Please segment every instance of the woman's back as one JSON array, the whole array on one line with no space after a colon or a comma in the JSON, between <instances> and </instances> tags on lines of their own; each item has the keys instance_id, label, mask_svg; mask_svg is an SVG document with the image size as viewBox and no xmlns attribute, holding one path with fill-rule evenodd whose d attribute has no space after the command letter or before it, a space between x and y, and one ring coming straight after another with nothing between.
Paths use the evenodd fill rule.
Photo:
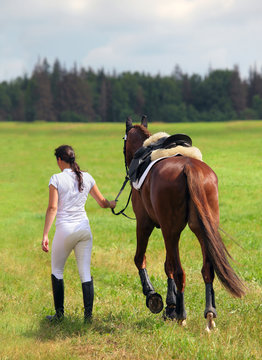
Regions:
<instances>
[{"instance_id":1,"label":"woman's back","mask_svg":"<svg viewBox=\"0 0 262 360\"><path fill-rule=\"evenodd\" d=\"M50 180L49 185L53 185L58 191L58 206L56 218L56 225L63 223L74 223L79 222L87 218L85 210L85 204L89 193L95 183L95 181L91 175L86 172L82 172L83 178L83 190L79 192L78 181L75 173L70 169L66 168L61 173L53 175Z\"/></svg>"}]
</instances>

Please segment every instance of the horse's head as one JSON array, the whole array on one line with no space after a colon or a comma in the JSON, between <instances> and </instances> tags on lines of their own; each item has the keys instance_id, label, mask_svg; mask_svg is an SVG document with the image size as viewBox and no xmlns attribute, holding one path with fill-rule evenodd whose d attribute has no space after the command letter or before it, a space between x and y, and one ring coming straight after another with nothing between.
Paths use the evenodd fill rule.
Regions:
<instances>
[{"instance_id":1,"label":"horse's head","mask_svg":"<svg viewBox=\"0 0 262 360\"><path fill-rule=\"evenodd\" d=\"M136 151L142 146L144 141L151 135L147 129L147 117L143 116L141 120L141 125L134 125L132 124L132 120L129 116L126 121L126 143L125 147L126 155L126 162L128 167Z\"/></svg>"}]
</instances>

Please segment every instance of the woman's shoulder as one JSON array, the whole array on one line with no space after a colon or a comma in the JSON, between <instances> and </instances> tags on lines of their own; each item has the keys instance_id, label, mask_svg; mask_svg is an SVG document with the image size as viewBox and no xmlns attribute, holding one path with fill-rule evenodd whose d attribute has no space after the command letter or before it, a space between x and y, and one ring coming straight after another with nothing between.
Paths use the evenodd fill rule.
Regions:
<instances>
[{"instance_id":1,"label":"woman's shoulder","mask_svg":"<svg viewBox=\"0 0 262 360\"><path fill-rule=\"evenodd\" d=\"M92 175L88 172L86 171L82 171L83 177L90 178L91 177L92 179Z\"/></svg>"},{"instance_id":2,"label":"woman's shoulder","mask_svg":"<svg viewBox=\"0 0 262 360\"><path fill-rule=\"evenodd\" d=\"M56 173L51 176L50 181L52 180L57 181L62 181L64 180L62 179L66 177L65 173L61 172L57 173Z\"/></svg>"},{"instance_id":3,"label":"woman's shoulder","mask_svg":"<svg viewBox=\"0 0 262 360\"><path fill-rule=\"evenodd\" d=\"M85 181L95 182L95 181L92 175L89 173L85 171L83 172L82 172L84 180Z\"/></svg>"},{"instance_id":4,"label":"woman's shoulder","mask_svg":"<svg viewBox=\"0 0 262 360\"><path fill-rule=\"evenodd\" d=\"M49 186L52 185L57 188L58 188L59 178L59 174L53 174L50 178L49 182Z\"/></svg>"},{"instance_id":5,"label":"woman's shoulder","mask_svg":"<svg viewBox=\"0 0 262 360\"><path fill-rule=\"evenodd\" d=\"M62 177L60 176L64 173L61 172L60 173L56 173L51 176L51 178L57 178Z\"/></svg>"}]
</instances>

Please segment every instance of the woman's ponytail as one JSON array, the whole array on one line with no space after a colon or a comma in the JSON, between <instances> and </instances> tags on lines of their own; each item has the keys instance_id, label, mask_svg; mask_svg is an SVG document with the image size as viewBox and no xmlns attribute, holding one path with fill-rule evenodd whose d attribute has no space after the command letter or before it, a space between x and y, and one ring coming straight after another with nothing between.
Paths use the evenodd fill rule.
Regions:
<instances>
[{"instance_id":1,"label":"woman's ponytail","mask_svg":"<svg viewBox=\"0 0 262 360\"><path fill-rule=\"evenodd\" d=\"M70 163L72 169L76 175L78 180L78 186L79 192L82 192L83 190L83 176L79 166L77 163L77 162L74 161L72 164Z\"/></svg>"}]
</instances>

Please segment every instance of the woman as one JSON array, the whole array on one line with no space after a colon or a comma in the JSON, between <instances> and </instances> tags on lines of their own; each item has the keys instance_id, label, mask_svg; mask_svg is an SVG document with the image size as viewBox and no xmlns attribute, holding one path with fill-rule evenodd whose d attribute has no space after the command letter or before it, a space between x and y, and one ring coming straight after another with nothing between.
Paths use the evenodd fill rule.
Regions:
<instances>
[{"instance_id":1,"label":"woman","mask_svg":"<svg viewBox=\"0 0 262 360\"><path fill-rule=\"evenodd\" d=\"M55 149L55 154L61 173L52 176L49 183L49 203L46 213L42 244L42 251L49 252L49 244L48 233L56 216L56 229L53 241L51 259L52 272L51 276L53 293L55 308L56 312L54 316L46 316L51 321L63 319L64 313L64 290L63 273L66 260L73 249L75 253L80 279L82 283L83 298L85 311L84 318L86 320L90 319L92 315L94 293L93 282L90 272L90 268L92 244L92 235L88 218L85 211L85 205L89 192L102 208L113 208L117 205L115 201L109 201L102 196L92 176L86 172L82 172L75 160L75 154L73 148L67 145L63 145Z\"/></svg>"}]
</instances>

